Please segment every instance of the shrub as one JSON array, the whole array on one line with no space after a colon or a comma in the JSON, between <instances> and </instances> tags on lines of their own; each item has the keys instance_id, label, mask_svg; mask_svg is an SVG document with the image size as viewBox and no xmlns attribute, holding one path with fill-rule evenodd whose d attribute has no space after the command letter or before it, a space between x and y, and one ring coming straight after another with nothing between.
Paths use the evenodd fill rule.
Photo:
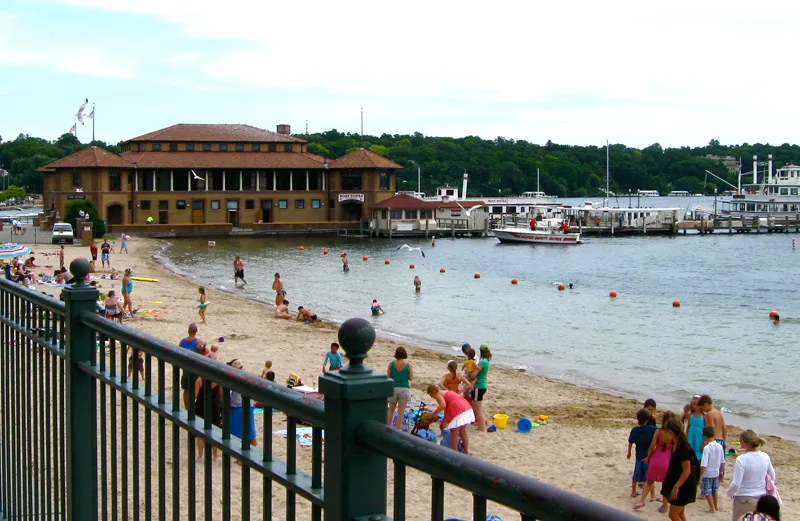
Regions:
<instances>
[{"instance_id":1,"label":"shrub","mask_svg":"<svg viewBox=\"0 0 800 521\"><path fill-rule=\"evenodd\" d=\"M107 230L105 222L99 218L99 214L96 206L92 201L84 200L70 202L66 209L65 221L71 224L73 229L77 229L77 220L82 210L85 213L88 219L93 222L93 232L95 237L103 237Z\"/></svg>"}]
</instances>

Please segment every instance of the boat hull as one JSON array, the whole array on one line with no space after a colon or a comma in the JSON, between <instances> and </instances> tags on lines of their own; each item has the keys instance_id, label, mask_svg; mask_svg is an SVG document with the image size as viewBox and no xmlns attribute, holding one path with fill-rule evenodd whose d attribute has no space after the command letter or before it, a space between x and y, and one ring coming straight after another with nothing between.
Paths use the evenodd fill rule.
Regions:
<instances>
[{"instance_id":1,"label":"boat hull","mask_svg":"<svg viewBox=\"0 0 800 521\"><path fill-rule=\"evenodd\" d=\"M519 228L507 228L503 229L494 229L495 237L501 242L506 243L523 243L536 244L559 245L570 245L581 244L580 233L570 233L535 231Z\"/></svg>"}]
</instances>

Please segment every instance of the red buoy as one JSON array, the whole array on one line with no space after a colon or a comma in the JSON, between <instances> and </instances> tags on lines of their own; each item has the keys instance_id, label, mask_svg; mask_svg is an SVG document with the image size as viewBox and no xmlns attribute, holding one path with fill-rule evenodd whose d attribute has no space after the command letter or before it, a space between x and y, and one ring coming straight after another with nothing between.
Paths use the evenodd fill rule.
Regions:
<instances>
[{"instance_id":1,"label":"red buoy","mask_svg":"<svg viewBox=\"0 0 800 521\"><path fill-rule=\"evenodd\" d=\"M367 261L368 259L368 257L367 256L363 256L362 259L363 261Z\"/></svg>"},{"instance_id":2,"label":"red buoy","mask_svg":"<svg viewBox=\"0 0 800 521\"><path fill-rule=\"evenodd\" d=\"M480 279L480 273L475 273L474 275L474 279Z\"/></svg>"},{"instance_id":3,"label":"red buoy","mask_svg":"<svg viewBox=\"0 0 800 521\"><path fill-rule=\"evenodd\" d=\"M677 299L673 301L672 304L673 307L677 308L681 306L681 302Z\"/></svg>"},{"instance_id":4,"label":"red buoy","mask_svg":"<svg viewBox=\"0 0 800 521\"><path fill-rule=\"evenodd\" d=\"M518 283L518 279L514 278L511 279L511 284L513 285L517 285Z\"/></svg>"},{"instance_id":5,"label":"red buoy","mask_svg":"<svg viewBox=\"0 0 800 521\"><path fill-rule=\"evenodd\" d=\"M390 260L388 259L386 259L385 262L386 265L389 265L390 264Z\"/></svg>"},{"instance_id":6,"label":"red buoy","mask_svg":"<svg viewBox=\"0 0 800 521\"><path fill-rule=\"evenodd\" d=\"M410 264L409 267L409 269L414 269L415 267L415 265L414 264Z\"/></svg>"},{"instance_id":7,"label":"red buoy","mask_svg":"<svg viewBox=\"0 0 800 521\"><path fill-rule=\"evenodd\" d=\"M617 292L615 290L611 290L609 294L610 297L612 298L616 298L617 296Z\"/></svg>"},{"instance_id":8,"label":"red buoy","mask_svg":"<svg viewBox=\"0 0 800 521\"><path fill-rule=\"evenodd\" d=\"M563 291L565 289L565 285L561 283L558 284L558 289L559 291Z\"/></svg>"},{"instance_id":9,"label":"red buoy","mask_svg":"<svg viewBox=\"0 0 800 521\"><path fill-rule=\"evenodd\" d=\"M440 268L440 273L444 273L446 272L445 268Z\"/></svg>"},{"instance_id":10,"label":"red buoy","mask_svg":"<svg viewBox=\"0 0 800 521\"><path fill-rule=\"evenodd\" d=\"M323 251L323 255L328 255L329 251L326 249L324 250Z\"/></svg>"},{"instance_id":11,"label":"red buoy","mask_svg":"<svg viewBox=\"0 0 800 521\"><path fill-rule=\"evenodd\" d=\"M300 251L304 251L305 250L304 246L300 246L299 249Z\"/></svg>"},{"instance_id":12,"label":"red buoy","mask_svg":"<svg viewBox=\"0 0 800 521\"><path fill-rule=\"evenodd\" d=\"M775 310L773 310L769 312L769 318L774 319L778 314L779 313Z\"/></svg>"}]
</instances>

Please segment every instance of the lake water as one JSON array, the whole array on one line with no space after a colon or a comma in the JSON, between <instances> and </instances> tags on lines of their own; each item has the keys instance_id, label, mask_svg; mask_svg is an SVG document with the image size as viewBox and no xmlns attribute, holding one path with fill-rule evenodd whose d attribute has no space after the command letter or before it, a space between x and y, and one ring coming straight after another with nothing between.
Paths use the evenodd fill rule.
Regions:
<instances>
[{"instance_id":1,"label":"lake water","mask_svg":"<svg viewBox=\"0 0 800 521\"><path fill-rule=\"evenodd\" d=\"M231 262L237 253L245 260L248 286L233 290L246 297L273 302L272 273L281 272L293 310L298 304L313 309L321 318L338 321L357 316L369 318L379 334L428 345L448 352L465 342L490 344L496 360L541 375L596 388L613 390L639 398L653 397L666 407L684 404L693 393L708 393L742 424L794 438L800 438L800 386L796 377L800 368L800 307L795 296L800 252L792 249L792 235L782 234L716 235L705 236L593 238L578 246L501 245L495 238L437 239L435 249L425 240L352 239L317 237L231 238L216 240L216 248L208 248L206 239L174 239L165 253L170 267L202 284L233 291ZM378 298L387 314L374 318L370 314L371 299ZM662 198L648 200L648 206L687 206ZM778 309L784 322L776 327L767 316L770 310ZM339 253L349 253L351 271L343 274ZM404 243L422 247L427 256L397 248ZM422 292L416 295L412 281L416 274L423 280ZM553 282L574 283L574 290L558 291ZM619 293L616 299L608 298L611 288ZM681 308L671 307L674 299L681 300Z\"/></svg>"}]
</instances>

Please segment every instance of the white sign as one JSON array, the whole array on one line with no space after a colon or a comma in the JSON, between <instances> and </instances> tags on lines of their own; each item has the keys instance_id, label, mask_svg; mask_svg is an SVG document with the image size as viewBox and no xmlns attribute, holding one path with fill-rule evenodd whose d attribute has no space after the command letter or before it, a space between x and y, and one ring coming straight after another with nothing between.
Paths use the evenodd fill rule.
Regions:
<instances>
[{"instance_id":1,"label":"white sign","mask_svg":"<svg viewBox=\"0 0 800 521\"><path fill-rule=\"evenodd\" d=\"M342 193L338 195L338 200L340 203L344 201L358 201L363 203L365 201L365 197L363 193Z\"/></svg>"},{"instance_id":2,"label":"white sign","mask_svg":"<svg viewBox=\"0 0 800 521\"><path fill-rule=\"evenodd\" d=\"M497 198L493 199L488 199L486 200L487 204L504 204L508 203L508 199L506 198Z\"/></svg>"}]
</instances>

